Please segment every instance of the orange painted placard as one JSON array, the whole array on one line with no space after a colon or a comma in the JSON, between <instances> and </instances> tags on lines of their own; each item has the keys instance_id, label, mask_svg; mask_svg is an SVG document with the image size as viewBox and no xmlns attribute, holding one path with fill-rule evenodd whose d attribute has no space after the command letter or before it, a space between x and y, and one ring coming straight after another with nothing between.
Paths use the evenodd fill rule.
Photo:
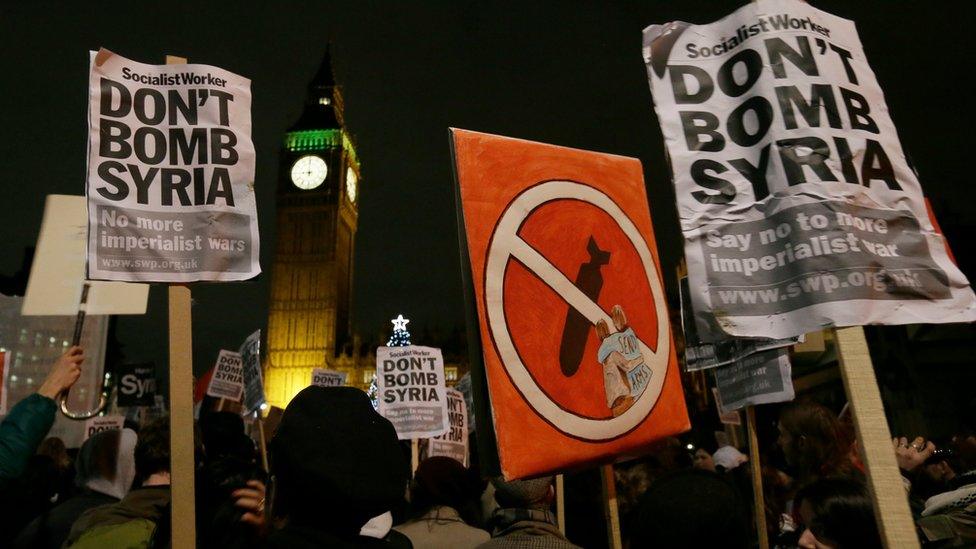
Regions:
<instances>
[{"instance_id":1,"label":"orange painted placard","mask_svg":"<svg viewBox=\"0 0 976 549\"><path fill-rule=\"evenodd\" d=\"M690 427L682 392L640 162L634 159L455 129L452 137L488 386L501 468L506 478L522 478L640 455L656 439L686 431Z\"/></svg>"}]
</instances>

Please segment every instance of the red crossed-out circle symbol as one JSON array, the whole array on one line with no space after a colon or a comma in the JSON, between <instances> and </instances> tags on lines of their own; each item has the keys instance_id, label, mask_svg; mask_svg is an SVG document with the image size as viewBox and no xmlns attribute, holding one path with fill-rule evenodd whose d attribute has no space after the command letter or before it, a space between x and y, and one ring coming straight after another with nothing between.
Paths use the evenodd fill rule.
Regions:
<instances>
[{"instance_id":1,"label":"red crossed-out circle symbol","mask_svg":"<svg viewBox=\"0 0 976 549\"><path fill-rule=\"evenodd\" d=\"M663 288L651 252L637 227L611 198L598 189L576 182L559 180L542 182L523 191L509 205L496 225L489 244L485 272L485 302L490 331L503 366L519 392L533 410L557 429L573 437L591 441L609 440L627 433L639 425L650 413L661 394L670 358L669 328ZM592 324L602 320L613 326L611 315L588 297L542 254L519 236L519 227L535 209L548 203L567 199L587 203L600 209L611 217L632 245L640 261L653 299L653 308L658 320L656 330L650 343L638 339L638 346L652 374L649 384L632 406L619 416L602 419L586 417L566 409L553 400L537 383L523 361L512 338L505 313L505 269L512 259L516 259Z\"/></svg>"}]
</instances>

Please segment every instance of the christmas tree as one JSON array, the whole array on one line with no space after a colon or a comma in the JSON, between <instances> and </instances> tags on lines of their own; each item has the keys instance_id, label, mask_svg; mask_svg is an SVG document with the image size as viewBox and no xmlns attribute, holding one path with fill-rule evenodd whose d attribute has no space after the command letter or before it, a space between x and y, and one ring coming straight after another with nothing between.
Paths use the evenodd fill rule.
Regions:
<instances>
[{"instance_id":1,"label":"christmas tree","mask_svg":"<svg viewBox=\"0 0 976 549\"><path fill-rule=\"evenodd\" d=\"M410 338L410 334L407 330L405 325L409 323L409 319L405 319L401 313L396 319L390 320L394 326L394 331L387 343L387 347L394 347L407 346L411 345ZM369 387L367 393L373 405L374 409L378 409L378 389L376 381L376 376L374 375Z\"/></svg>"},{"instance_id":2,"label":"christmas tree","mask_svg":"<svg viewBox=\"0 0 976 549\"><path fill-rule=\"evenodd\" d=\"M404 318L401 313L396 319L390 320L394 326L394 331L387 343L389 347L407 346L411 345L410 338L410 333L407 331L406 326L410 321Z\"/></svg>"}]
</instances>

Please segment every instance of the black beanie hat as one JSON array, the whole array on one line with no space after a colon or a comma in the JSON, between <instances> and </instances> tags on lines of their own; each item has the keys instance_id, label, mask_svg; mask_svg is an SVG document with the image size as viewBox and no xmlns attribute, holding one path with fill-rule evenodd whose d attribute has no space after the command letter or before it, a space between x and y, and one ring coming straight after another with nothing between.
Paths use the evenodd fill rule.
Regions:
<instances>
[{"instance_id":1,"label":"black beanie hat","mask_svg":"<svg viewBox=\"0 0 976 549\"><path fill-rule=\"evenodd\" d=\"M245 433L243 418L238 413L219 411L221 412L210 412L202 415L199 422L202 440L208 459L212 460L227 455L234 455L245 460L250 460L256 458L256 452L253 442Z\"/></svg>"},{"instance_id":2,"label":"black beanie hat","mask_svg":"<svg viewBox=\"0 0 976 549\"><path fill-rule=\"evenodd\" d=\"M749 528L744 510L746 505L737 490L723 477L710 471L687 469L666 475L653 482L640 500L634 512L633 521L634 526L630 546L635 548L652 547L712 547L745 548L749 546Z\"/></svg>"},{"instance_id":3,"label":"black beanie hat","mask_svg":"<svg viewBox=\"0 0 976 549\"><path fill-rule=\"evenodd\" d=\"M291 519L326 531L355 533L371 518L388 511L403 498L409 473L409 465L399 446L398 438L393 425L374 410L368 397L363 391L350 387L328 387L310 386L301 391L287 406L271 444L272 472L277 481L278 495L274 504Z\"/></svg>"}]
</instances>

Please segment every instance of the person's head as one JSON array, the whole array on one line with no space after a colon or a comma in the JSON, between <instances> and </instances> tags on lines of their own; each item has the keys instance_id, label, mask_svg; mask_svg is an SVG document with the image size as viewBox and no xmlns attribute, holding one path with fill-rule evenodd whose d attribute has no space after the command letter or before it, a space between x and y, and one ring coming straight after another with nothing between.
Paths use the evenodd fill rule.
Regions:
<instances>
[{"instance_id":1,"label":"person's head","mask_svg":"<svg viewBox=\"0 0 976 549\"><path fill-rule=\"evenodd\" d=\"M697 469L687 469L668 474L653 482L639 502L633 514L630 547L704 547L747 548L750 542L748 520L743 510L747 505L733 485L716 473Z\"/></svg>"},{"instance_id":2,"label":"person's head","mask_svg":"<svg viewBox=\"0 0 976 549\"><path fill-rule=\"evenodd\" d=\"M691 458L692 466L697 469L715 471L715 464L713 460L713 454L717 448L714 438L711 434L701 433L694 433L687 438L687 448Z\"/></svg>"},{"instance_id":3,"label":"person's head","mask_svg":"<svg viewBox=\"0 0 976 549\"><path fill-rule=\"evenodd\" d=\"M554 476L548 476L534 479L505 481L503 477L493 477L491 481L495 489L494 496L498 504L502 508L527 509L549 509L554 495Z\"/></svg>"},{"instance_id":4,"label":"person's head","mask_svg":"<svg viewBox=\"0 0 976 549\"><path fill-rule=\"evenodd\" d=\"M393 425L374 410L367 395L361 390L349 387L310 387L303 389L288 405L270 445L272 473L275 483L274 513L294 523L344 536L355 536L368 520L391 509L401 501L405 492L409 473L409 464L402 451Z\"/></svg>"},{"instance_id":5,"label":"person's head","mask_svg":"<svg viewBox=\"0 0 976 549\"><path fill-rule=\"evenodd\" d=\"M144 483L154 475L168 475L170 471L170 416L163 416L151 422L140 430L134 452L134 457L137 477Z\"/></svg>"},{"instance_id":6,"label":"person's head","mask_svg":"<svg viewBox=\"0 0 976 549\"><path fill-rule=\"evenodd\" d=\"M958 462L962 473L976 468L976 432L966 429L951 437L951 447L957 457Z\"/></svg>"},{"instance_id":7,"label":"person's head","mask_svg":"<svg viewBox=\"0 0 976 549\"><path fill-rule=\"evenodd\" d=\"M873 549L882 547L871 501L866 488L862 482L846 478L822 478L802 488L797 494L795 500L804 528L798 543L799 547L806 549Z\"/></svg>"},{"instance_id":8,"label":"person's head","mask_svg":"<svg viewBox=\"0 0 976 549\"><path fill-rule=\"evenodd\" d=\"M61 438L57 437L48 437L43 440L37 449L36 454L50 456L58 469L63 471L68 469L71 465L71 459L69 456L65 445Z\"/></svg>"},{"instance_id":9,"label":"person's head","mask_svg":"<svg viewBox=\"0 0 976 549\"><path fill-rule=\"evenodd\" d=\"M467 470L461 463L454 459L443 456L434 456L426 459L420 463L415 473L413 482L411 486L411 504L414 510L414 514L420 516L436 506L448 506L462 513L466 511L469 503L473 500L476 494Z\"/></svg>"},{"instance_id":10,"label":"person's head","mask_svg":"<svg viewBox=\"0 0 976 549\"><path fill-rule=\"evenodd\" d=\"M207 460L211 461L226 456L234 456L244 461L254 461L258 457L252 439L245 434L243 419L236 412L208 412L200 418L199 424L202 443Z\"/></svg>"},{"instance_id":11,"label":"person's head","mask_svg":"<svg viewBox=\"0 0 976 549\"><path fill-rule=\"evenodd\" d=\"M748 457L735 447L726 445L716 450L712 457L716 471L720 472L733 470L743 464L748 462Z\"/></svg>"},{"instance_id":12,"label":"person's head","mask_svg":"<svg viewBox=\"0 0 976 549\"><path fill-rule=\"evenodd\" d=\"M135 475L134 449L137 443L137 434L129 428L118 430L103 431L93 435L84 442L77 455L75 482L77 486L85 488L121 499L131 488Z\"/></svg>"},{"instance_id":13,"label":"person's head","mask_svg":"<svg viewBox=\"0 0 976 549\"><path fill-rule=\"evenodd\" d=\"M668 437L655 443L652 449L651 458L655 463L659 465L659 470L663 472L667 472L683 468L691 467L693 463L692 453L687 449L687 444L675 437Z\"/></svg>"},{"instance_id":14,"label":"person's head","mask_svg":"<svg viewBox=\"0 0 976 549\"><path fill-rule=\"evenodd\" d=\"M716 470L715 463L711 454L703 448L699 447L695 451L692 457L693 463L693 467L697 469L705 470L714 472Z\"/></svg>"},{"instance_id":15,"label":"person's head","mask_svg":"<svg viewBox=\"0 0 976 549\"><path fill-rule=\"evenodd\" d=\"M788 464L795 467L801 480L806 480L820 475L844 472L850 467L850 443L845 431L835 415L824 406L811 402L798 402L783 408L778 423L779 436L778 443Z\"/></svg>"}]
</instances>

